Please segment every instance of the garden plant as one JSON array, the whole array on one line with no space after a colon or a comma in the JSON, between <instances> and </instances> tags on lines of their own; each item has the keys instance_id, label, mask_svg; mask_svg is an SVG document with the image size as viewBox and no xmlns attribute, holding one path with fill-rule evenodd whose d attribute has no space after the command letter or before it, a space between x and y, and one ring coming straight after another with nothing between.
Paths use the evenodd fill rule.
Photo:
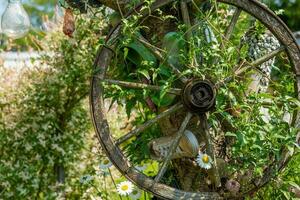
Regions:
<instances>
[{"instance_id":1,"label":"garden plant","mask_svg":"<svg viewBox=\"0 0 300 200\"><path fill-rule=\"evenodd\" d=\"M65 10L64 22L46 35L39 34L34 37L42 38L41 42L34 42L33 47L48 53L42 54L38 67L22 74L22 79L8 91L4 83L0 91L1 120L0 125L0 199L187 199L300 199L299 114L300 48L288 27L267 5L255 0L133 0L92 0L84 1L66 0L59 3Z\"/></svg>"}]
</instances>

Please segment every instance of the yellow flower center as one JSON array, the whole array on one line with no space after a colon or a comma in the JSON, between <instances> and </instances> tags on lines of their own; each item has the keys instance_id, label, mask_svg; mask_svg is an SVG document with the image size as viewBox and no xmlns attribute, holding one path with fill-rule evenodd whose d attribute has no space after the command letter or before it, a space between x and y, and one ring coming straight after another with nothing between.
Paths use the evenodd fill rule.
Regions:
<instances>
[{"instance_id":1,"label":"yellow flower center","mask_svg":"<svg viewBox=\"0 0 300 200\"><path fill-rule=\"evenodd\" d=\"M129 187L128 185L125 185L121 186L121 188L122 191L126 191L130 188Z\"/></svg>"},{"instance_id":2,"label":"yellow flower center","mask_svg":"<svg viewBox=\"0 0 300 200\"><path fill-rule=\"evenodd\" d=\"M106 165L109 164L110 161L109 160L105 160L102 162Z\"/></svg>"},{"instance_id":3,"label":"yellow flower center","mask_svg":"<svg viewBox=\"0 0 300 200\"><path fill-rule=\"evenodd\" d=\"M203 155L202 160L204 163L209 163L209 156L207 155Z\"/></svg>"}]
</instances>

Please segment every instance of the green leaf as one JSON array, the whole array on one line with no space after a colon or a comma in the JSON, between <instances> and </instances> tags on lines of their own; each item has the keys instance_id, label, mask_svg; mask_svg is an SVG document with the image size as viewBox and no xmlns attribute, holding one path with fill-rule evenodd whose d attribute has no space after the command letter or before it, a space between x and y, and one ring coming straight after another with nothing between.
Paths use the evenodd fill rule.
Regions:
<instances>
[{"instance_id":1,"label":"green leaf","mask_svg":"<svg viewBox=\"0 0 300 200\"><path fill-rule=\"evenodd\" d=\"M167 106L171 105L176 97L175 95L166 95L162 98L160 98L160 106L164 107Z\"/></svg>"},{"instance_id":2,"label":"green leaf","mask_svg":"<svg viewBox=\"0 0 300 200\"><path fill-rule=\"evenodd\" d=\"M295 148L291 146L287 146L288 150L291 156L292 154L293 156L295 149Z\"/></svg>"},{"instance_id":3,"label":"green leaf","mask_svg":"<svg viewBox=\"0 0 300 200\"><path fill-rule=\"evenodd\" d=\"M128 56L129 49L125 47L123 50L124 50L124 58L125 60Z\"/></svg>"},{"instance_id":4,"label":"green leaf","mask_svg":"<svg viewBox=\"0 0 300 200\"><path fill-rule=\"evenodd\" d=\"M225 136L227 136L236 137L237 139L237 135L236 134L231 132L227 132L226 134L225 132Z\"/></svg>"},{"instance_id":5,"label":"green leaf","mask_svg":"<svg viewBox=\"0 0 300 200\"><path fill-rule=\"evenodd\" d=\"M286 136L283 136L278 134L274 134L274 138L281 139L286 139Z\"/></svg>"},{"instance_id":6,"label":"green leaf","mask_svg":"<svg viewBox=\"0 0 300 200\"><path fill-rule=\"evenodd\" d=\"M257 149L262 150L262 147L256 144L255 143L252 147L253 149Z\"/></svg>"},{"instance_id":7,"label":"green leaf","mask_svg":"<svg viewBox=\"0 0 300 200\"><path fill-rule=\"evenodd\" d=\"M282 190L279 190L282 192L286 199L289 199L287 200L291 199L290 193L286 191Z\"/></svg>"},{"instance_id":8,"label":"green leaf","mask_svg":"<svg viewBox=\"0 0 300 200\"><path fill-rule=\"evenodd\" d=\"M136 99L130 99L132 100L127 100L126 103L126 113L128 118L130 118L132 110L135 106L137 102Z\"/></svg>"},{"instance_id":9,"label":"green leaf","mask_svg":"<svg viewBox=\"0 0 300 200\"><path fill-rule=\"evenodd\" d=\"M247 144L247 140L246 142L245 137L243 133L239 132L237 132L236 137L237 135L238 142L242 145Z\"/></svg>"},{"instance_id":10,"label":"green leaf","mask_svg":"<svg viewBox=\"0 0 300 200\"><path fill-rule=\"evenodd\" d=\"M160 65L159 70L159 74L163 75L167 77L170 77L171 76L171 72L170 68L169 68L164 65Z\"/></svg>"},{"instance_id":11,"label":"green leaf","mask_svg":"<svg viewBox=\"0 0 300 200\"><path fill-rule=\"evenodd\" d=\"M154 64L154 66L157 62L157 60L156 58L143 44L136 40L132 40L134 41L130 43L126 46L130 49L128 55L128 59L136 65L141 65L142 61L148 61Z\"/></svg>"},{"instance_id":12,"label":"green leaf","mask_svg":"<svg viewBox=\"0 0 300 200\"><path fill-rule=\"evenodd\" d=\"M150 76L148 70L144 69L138 69L137 71L138 73L143 75L143 76L149 80L152 78Z\"/></svg>"},{"instance_id":13,"label":"green leaf","mask_svg":"<svg viewBox=\"0 0 300 200\"><path fill-rule=\"evenodd\" d=\"M295 188L300 190L300 186L296 183L292 181L288 181L288 184L294 187L295 187Z\"/></svg>"}]
</instances>

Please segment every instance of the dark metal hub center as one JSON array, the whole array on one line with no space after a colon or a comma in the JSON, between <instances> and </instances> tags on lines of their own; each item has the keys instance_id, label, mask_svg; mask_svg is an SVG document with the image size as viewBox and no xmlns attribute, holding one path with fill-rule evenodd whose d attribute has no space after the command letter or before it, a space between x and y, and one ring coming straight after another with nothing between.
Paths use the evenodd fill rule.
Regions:
<instances>
[{"instance_id":1,"label":"dark metal hub center","mask_svg":"<svg viewBox=\"0 0 300 200\"><path fill-rule=\"evenodd\" d=\"M183 91L182 98L185 106L192 112L198 112L203 113L208 111L212 109L215 105L216 95L216 91L213 84L211 82L204 80L205 81L197 80L193 80L188 83L185 87Z\"/></svg>"}]
</instances>

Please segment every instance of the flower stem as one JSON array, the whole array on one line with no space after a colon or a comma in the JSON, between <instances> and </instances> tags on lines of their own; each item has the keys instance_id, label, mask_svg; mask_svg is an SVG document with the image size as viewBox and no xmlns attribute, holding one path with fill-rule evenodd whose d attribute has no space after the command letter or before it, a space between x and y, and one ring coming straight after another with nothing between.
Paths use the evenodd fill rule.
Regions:
<instances>
[{"instance_id":1,"label":"flower stem","mask_svg":"<svg viewBox=\"0 0 300 200\"><path fill-rule=\"evenodd\" d=\"M117 189L117 186L113 177L110 169L108 168L109 173L111 177L113 183L116 189ZM118 194L121 200L123 200L121 195L119 194Z\"/></svg>"},{"instance_id":2,"label":"flower stem","mask_svg":"<svg viewBox=\"0 0 300 200\"><path fill-rule=\"evenodd\" d=\"M105 200L107 200L107 193L106 180L106 176L104 175L103 174L104 182L105 196Z\"/></svg>"}]
</instances>

